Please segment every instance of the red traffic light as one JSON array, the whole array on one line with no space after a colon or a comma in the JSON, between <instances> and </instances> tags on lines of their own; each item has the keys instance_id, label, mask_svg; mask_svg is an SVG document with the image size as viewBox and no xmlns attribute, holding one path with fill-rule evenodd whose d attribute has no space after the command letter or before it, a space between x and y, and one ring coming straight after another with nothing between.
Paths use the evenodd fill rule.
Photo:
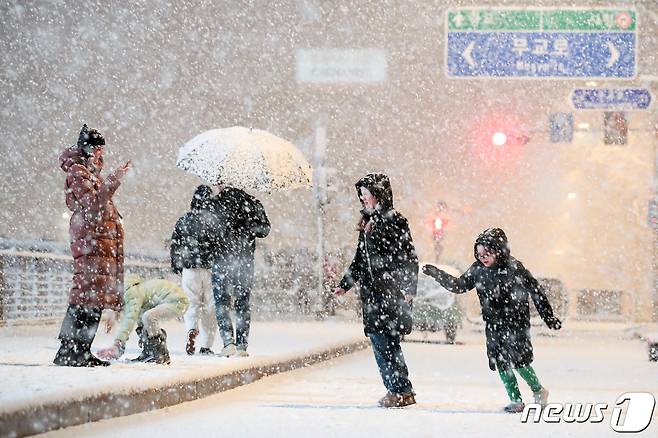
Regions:
<instances>
[{"instance_id":1,"label":"red traffic light","mask_svg":"<svg viewBox=\"0 0 658 438\"><path fill-rule=\"evenodd\" d=\"M501 110L482 115L479 119L475 120L472 139L473 143L473 153L484 164L495 168L506 169L516 164L523 154L524 147L530 139L525 130L523 121L518 115L501 109Z\"/></svg>"},{"instance_id":2,"label":"red traffic light","mask_svg":"<svg viewBox=\"0 0 658 438\"><path fill-rule=\"evenodd\" d=\"M434 221L434 229L435 231L442 230L443 228L443 220L441 217L437 217Z\"/></svg>"},{"instance_id":3,"label":"red traffic light","mask_svg":"<svg viewBox=\"0 0 658 438\"><path fill-rule=\"evenodd\" d=\"M492 136L492 142L494 146L502 146L506 144L507 142L507 136L504 132L498 131L496 131Z\"/></svg>"},{"instance_id":4,"label":"red traffic light","mask_svg":"<svg viewBox=\"0 0 658 438\"><path fill-rule=\"evenodd\" d=\"M433 221L432 233L434 240L440 240L443 236L445 232L445 227L447 223L445 217L440 216L436 216Z\"/></svg>"}]
</instances>

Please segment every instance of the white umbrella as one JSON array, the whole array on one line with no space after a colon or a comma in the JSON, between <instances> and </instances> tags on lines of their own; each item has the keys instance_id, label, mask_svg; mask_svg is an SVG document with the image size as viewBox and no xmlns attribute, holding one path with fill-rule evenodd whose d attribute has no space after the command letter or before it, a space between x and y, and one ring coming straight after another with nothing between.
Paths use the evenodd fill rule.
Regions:
<instances>
[{"instance_id":1,"label":"white umbrella","mask_svg":"<svg viewBox=\"0 0 658 438\"><path fill-rule=\"evenodd\" d=\"M262 130L238 127L214 129L199 134L180 148L177 160L177 167L198 176L211 185L225 185L262 191L293 189L311 186L312 173L311 167L299 150L290 142Z\"/></svg>"}]
</instances>

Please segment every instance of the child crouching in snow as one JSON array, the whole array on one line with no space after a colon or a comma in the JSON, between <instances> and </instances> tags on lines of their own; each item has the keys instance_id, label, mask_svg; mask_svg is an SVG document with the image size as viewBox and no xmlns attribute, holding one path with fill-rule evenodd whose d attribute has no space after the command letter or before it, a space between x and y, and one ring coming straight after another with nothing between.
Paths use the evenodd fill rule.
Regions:
<instances>
[{"instance_id":1,"label":"child crouching in snow","mask_svg":"<svg viewBox=\"0 0 658 438\"><path fill-rule=\"evenodd\" d=\"M454 293L465 293L475 287L481 306L485 329L489 366L492 371L497 369L511 401L503 410L511 413L524 411L524 406L514 372L515 369L532 389L535 403L546 405L549 392L541 385L537 376L531 365L533 358L533 349L530 338L529 294L541 317L549 328L556 330L561 328L561 321L554 316L552 308L545 294L537 281L522 264L511 256L506 235L501 228L490 228L481 233L475 242L474 253L476 260L467 271L458 278L452 276L432 265L424 265L423 273L432 277L445 288Z\"/></svg>"},{"instance_id":2,"label":"child crouching in snow","mask_svg":"<svg viewBox=\"0 0 658 438\"><path fill-rule=\"evenodd\" d=\"M127 277L123 313L113 346L101 350L96 354L105 359L118 359L124 352L126 343L133 328L137 324L136 331L140 337L140 345L143 349L142 353L134 361L163 364L170 364L170 358L166 343L166 332L160 326L161 321L181 317L188 307L189 300L180 287L169 281L161 279L153 279L144 281L138 276L132 275ZM108 332L112 325L112 317L108 325Z\"/></svg>"}]
</instances>

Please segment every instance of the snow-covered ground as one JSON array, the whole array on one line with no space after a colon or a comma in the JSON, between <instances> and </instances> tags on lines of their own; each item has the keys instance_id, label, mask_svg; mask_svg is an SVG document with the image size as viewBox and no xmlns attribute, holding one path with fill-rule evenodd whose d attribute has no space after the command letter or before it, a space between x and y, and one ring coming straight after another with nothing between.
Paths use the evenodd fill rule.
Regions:
<instances>
[{"instance_id":1,"label":"snow-covered ground","mask_svg":"<svg viewBox=\"0 0 658 438\"><path fill-rule=\"evenodd\" d=\"M329 347L365 339L360 325L334 321L312 322L257 322L252 323L250 341L250 358L227 358L200 356L189 356L185 354L185 330L181 322L175 322L165 325L172 362L170 366L126 363L128 359L138 356L137 336L133 333L128 342L126 354L116 363L106 368L69 368L52 365L52 360L59 345L57 338L60 325L7 327L0 328L0 413L15 410L21 407L67 399L80 399L86 396L107 392L115 393L149 388L221 374L237 369L294 358ZM92 350L112 343L112 337L100 330ZM219 335L215 341L215 351L221 349Z\"/></svg>"},{"instance_id":2,"label":"snow-covered ground","mask_svg":"<svg viewBox=\"0 0 658 438\"><path fill-rule=\"evenodd\" d=\"M620 436L610 428L610 411L601 424L558 423L521 424L519 415L501 414L500 409L508 400L496 373L489 371L484 351L483 335L472 328L460 332L461 345L405 343L404 349L418 401L417 405L403 409L387 410L376 407L376 400L384 394L371 351L367 350L308 368L266 378L252 384L207 398L156 411L83 425L49 433L48 437L89 436L137 436L141 438L171 436L329 436L373 436L377 437L420 436L553 437L558 436L585 437ZM618 330L570 330L568 325L555 337L544 336L541 330L534 331L535 368L542 382L550 390L552 402L575 403L592 402L613 405L620 394L632 391L650 392L658 397L658 364L647 361L646 344ZM649 428L640 434L627 434L631 436L658 436L658 412L654 411L654 416ZM520 385L525 398L530 399L530 390L520 380Z\"/></svg>"}]
</instances>

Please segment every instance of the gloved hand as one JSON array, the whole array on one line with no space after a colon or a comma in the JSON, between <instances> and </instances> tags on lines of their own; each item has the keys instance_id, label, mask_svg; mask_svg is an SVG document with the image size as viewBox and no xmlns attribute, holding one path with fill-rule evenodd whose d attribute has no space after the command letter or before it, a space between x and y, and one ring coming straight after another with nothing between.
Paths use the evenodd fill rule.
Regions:
<instances>
[{"instance_id":1,"label":"gloved hand","mask_svg":"<svg viewBox=\"0 0 658 438\"><path fill-rule=\"evenodd\" d=\"M440 274L441 271L435 266L430 264L427 264L423 266L422 271L424 274L430 276L434 278L438 278Z\"/></svg>"},{"instance_id":2,"label":"gloved hand","mask_svg":"<svg viewBox=\"0 0 658 438\"><path fill-rule=\"evenodd\" d=\"M546 326L547 325L550 329L557 330L561 329L562 325L561 321L556 317L554 316L550 316L545 319Z\"/></svg>"},{"instance_id":3,"label":"gloved hand","mask_svg":"<svg viewBox=\"0 0 658 438\"><path fill-rule=\"evenodd\" d=\"M490 358L489 357L488 363L489 361L489 367L491 371L496 371L496 361L494 359Z\"/></svg>"}]
</instances>

